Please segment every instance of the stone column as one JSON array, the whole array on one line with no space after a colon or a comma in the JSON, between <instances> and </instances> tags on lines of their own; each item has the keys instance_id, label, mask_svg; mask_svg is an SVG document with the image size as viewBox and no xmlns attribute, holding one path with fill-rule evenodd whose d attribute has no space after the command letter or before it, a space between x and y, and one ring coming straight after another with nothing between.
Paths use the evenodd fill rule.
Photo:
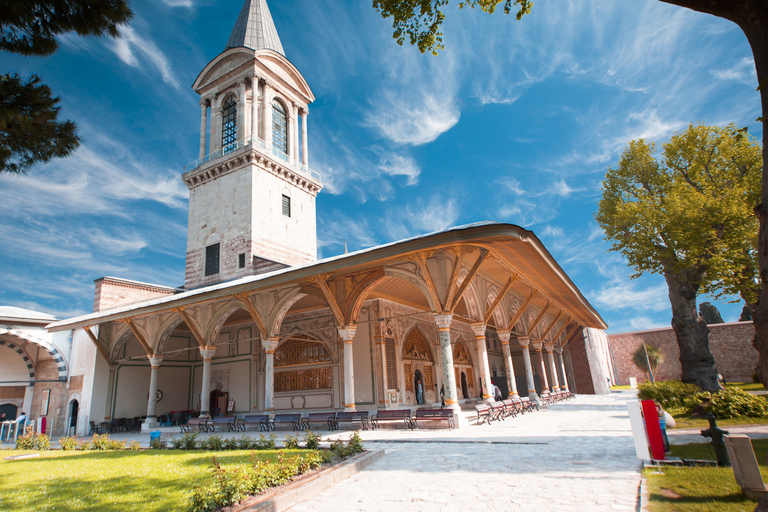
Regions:
<instances>
[{"instance_id":1,"label":"stone column","mask_svg":"<svg viewBox=\"0 0 768 512\"><path fill-rule=\"evenodd\" d=\"M542 388L542 392L549 392L549 386L547 374L542 350L543 342L539 340L533 340L532 344L537 353L538 359L538 364L541 380Z\"/></svg>"},{"instance_id":2,"label":"stone column","mask_svg":"<svg viewBox=\"0 0 768 512\"><path fill-rule=\"evenodd\" d=\"M290 120L290 136L291 146L289 149L290 158L297 163L299 162L298 139L298 107L294 104L292 104L289 112Z\"/></svg>"},{"instance_id":3,"label":"stone column","mask_svg":"<svg viewBox=\"0 0 768 512\"><path fill-rule=\"evenodd\" d=\"M302 115L302 163L304 166L308 166L308 151L307 128L307 124L308 108L304 108Z\"/></svg>"},{"instance_id":4,"label":"stone column","mask_svg":"<svg viewBox=\"0 0 768 512\"><path fill-rule=\"evenodd\" d=\"M215 111L216 95L214 95L209 99L210 115L210 121L208 124L209 139L208 148L208 154L213 154L216 150L216 143L215 139L216 127L216 120Z\"/></svg>"},{"instance_id":5,"label":"stone column","mask_svg":"<svg viewBox=\"0 0 768 512\"><path fill-rule=\"evenodd\" d=\"M506 369L506 374L509 392L508 398L519 398L519 396L516 385L516 380L509 342L511 334L509 330L498 330L497 333L501 340L505 365Z\"/></svg>"},{"instance_id":6,"label":"stone column","mask_svg":"<svg viewBox=\"0 0 768 512\"><path fill-rule=\"evenodd\" d=\"M528 337L518 337L518 343L521 345L526 375L526 379L528 388L528 396L530 400L539 402L539 398L536 392L532 370L529 348L530 338Z\"/></svg>"},{"instance_id":7,"label":"stone column","mask_svg":"<svg viewBox=\"0 0 768 512\"><path fill-rule=\"evenodd\" d=\"M201 393L201 406L200 417L209 417L210 401L210 388L211 366L211 361L216 351L215 346L206 346L199 349L203 362L203 369Z\"/></svg>"},{"instance_id":8,"label":"stone column","mask_svg":"<svg viewBox=\"0 0 768 512\"><path fill-rule=\"evenodd\" d=\"M375 344L379 349L381 360L381 369L382 379L381 379L383 390L383 403L380 404L383 406L387 405L389 387L388 378L388 364L386 350L386 345L384 336L377 334L374 338Z\"/></svg>"},{"instance_id":9,"label":"stone column","mask_svg":"<svg viewBox=\"0 0 768 512\"><path fill-rule=\"evenodd\" d=\"M251 115L250 134L252 147L255 147L255 142L258 137L258 78L255 74L251 76L251 89L252 93L251 110Z\"/></svg>"},{"instance_id":10,"label":"stone column","mask_svg":"<svg viewBox=\"0 0 768 512\"><path fill-rule=\"evenodd\" d=\"M220 107L217 107L215 111L215 115L213 116L215 120L213 123L214 126L211 140L214 147L211 153L213 153L220 150L222 146L222 112Z\"/></svg>"},{"instance_id":11,"label":"stone column","mask_svg":"<svg viewBox=\"0 0 768 512\"><path fill-rule=\"evenodd\" d=\"M265 351L265 372L264 395L264 407L266 412L270 412L274 410L274 354L279 342L279 337L272 337L262 340L262 345Z\"/></svg>"},{"instance_id":12,"label":"stone column","mask_svg":"<svg viewBox=\"0 0 768 512\"><path fill-rule=\"evenodd\" d=\"M199 157L202 161L206 154L206 147L207 113L207 100L201 100L200 104L201 108L200 140Z\"/></svg>"},{"instance_id":13,"label":"stone column","mask_svg":"<svg viewBox=\"0 0 768 512\"><path fill-rule=\"evenodd\" d=\"M454 416L461 416L457 396L456 384L450 335L450 326L452 319L452 314L435 314L433 317L438 327L441 356L442 381L444 389L444 394L446 407L454 410Z\"/></svg>"},{"instance_id":14,"label":"stone column","mask_svg":"<svg viewBox=\"0 0 768 512\"><path fill-rule=\"evenodd\" d=\"M267 143L267 147L269 147L273 144L272 137L272 119L271 94L272 96L271 88L268 82L264 81L263 89L262 106L263 121L264 125L263 130L263 140Z\"/></svg>"},{"instance_id":15,"label":"stone column","mask_svg":"<svg viewBox=\"0 0 768 512\"><path fill-rule=\"evenodd\" d=\"M349 325L337 328L343 344L344 380L344 401L343 405L345 411L355 411L354 374L353 343L357 327L356 325Z\"/></svg>"},{"instance_id":16,"label":"stone column","mask_svg":"<svg viewBox=\"0 0 768 512\"><path fill-rule=\"evenodd\" d=\"M550 367L550 371L552 382L552 392L559 392L560 388L559 386L557 369L556 369L553 351L555 346L552 344L545 344L545 348L547 352Z\"/></svg>"},{"instance_id":17,"label":"stone column","mask_svg":"<svg viewBox=\"0 0 768 512\"><path fill-rule=\"evenodd\" d=\"M106 401L105 417L103 418L106 420L110 420L112 415L113 405L114 390L116 379L116 371L118 367L118 363L109 363L109 370L108 385Z\"/></svg>"},{"instance_id":18,"label":"stone column","mask_svg":"<svg viewBox=\"0 0 768 512\"><path fill-rule=\"evenodd\" d=\"M493 385L491 381L490 370L488 359L485 333L486 331L486 324L482 322L477 323L471 323L470 326L474 332L480 367L481 378L483 386L483 391L482 398L486 401L494 401Z\"/></svg>"},{"instance_id":19,"label":"stone column","mask_svg":"<svg viewBox=\"0 0 768 512\"><path fill-rule=\"evenodd\" d=\"M245 122L246 100L245 96L246 88L245 84L246 80L245 78L238 79L238 94L237 115L236 138L236 143L245 139Z\"/></svg>"},{"instance_id":20,"label":"stone column","mask_svg":"<svg viewBox=\"0 0 768 512\"><path fill-rule=\"evenodd\" d=\"M147 415L146 419L142 425L142 430L147 430L158 426L156 415L156 405L157 385L159 369L160 365L163 360L163 356L154 355L149 357L149 361L151 366L150 375Z\"/></svg>"},{"instance_id":21,"label":"stone column","mask_svg":"<svg viewBox=\"0 0 768 512\"><path fill-rule=\"evenodd\" d=\"M561 371L562 379L562 389L567 392L569 392L569 387L568 385L566 372L563 358L562 354L563 350L562 347L557 347L556 350L558 363Z\"/></svg>"}]
</instances>

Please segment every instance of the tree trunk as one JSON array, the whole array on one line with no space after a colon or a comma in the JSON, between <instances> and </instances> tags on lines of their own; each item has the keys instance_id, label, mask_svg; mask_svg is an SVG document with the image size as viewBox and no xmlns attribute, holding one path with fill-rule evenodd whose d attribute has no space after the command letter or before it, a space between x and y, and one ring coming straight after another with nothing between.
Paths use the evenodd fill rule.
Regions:
<instances>
[{"instance_id":1,"label":"tree trunk","mask_svg":"<svg viewBox=\"0 0 768 512\"><path fill-rule=\"evenodd\" d=\"M668 284L670 301L673 315L671 324L674 330L679 348L683 382L695 384L706 391L715 392L720 391L715 363L709 348L708 337L709 331L705 321L699 317L696 305L696 298L699 286L691 279L684 274L665 272L665 278Z\"/></svg>"},{"instance_id":2,"label":"tree trunk","mask_svg":"<svg viewBox=\"0 0 768 512\"><path fill-rule=\"evenodd\" d=\"M761 293L757 307L753 312L753 319L756 333L754 344L759 353L757 372L764 385L768 385L768 232L765 227L768 217L768 155L765 150L765 139L768 126L768 2L761 0L661 0L663 2L718 16L736 23L744 32L752 50L756 67L758 86L761 98L763 133L763 164L761 204L756 206L755 211L759 219L758 246L758 258L761 283Z\"/></svg>"}]
</instances>

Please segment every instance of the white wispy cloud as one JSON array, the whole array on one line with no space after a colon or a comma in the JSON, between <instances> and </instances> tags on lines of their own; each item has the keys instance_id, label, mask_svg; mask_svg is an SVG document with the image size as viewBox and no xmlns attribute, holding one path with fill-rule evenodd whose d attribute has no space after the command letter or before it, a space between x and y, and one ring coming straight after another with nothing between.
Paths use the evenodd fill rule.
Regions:
<instances>
[{"instance_id":1,"label":"white wispy cloud","mask_svg":"<svg viewBox=\"0 0 768 512\"><path fill-rule=\"evenodd\" d=\"M665 282L639 289L635 281L624 280L626 281L609 284L603 287L594 295L594 299L597 304L607 309L614 310L629 309L652 311L663 311L669 309L668 288Z\"/></svg>"},{"instance_id":2,"label":"white wispy cloud","mask_svg":"<svg viewBox=\"0 0 768 512\"><path fill-rule=\"evenodd\" d=\"M193 0L162 0L162 2L171 7L178 7L193 8L194 4Z\"/></svg>"},{"instance_id":3,"label":"white wispy cloud","mask_svg":"<svg viewBox=\"0 0 768 512\"><path fill-rule=\"evenodd\" d=\"M137 56L137 53L142 56L161 74L162 80L177 89L180 87L178 82L172 71L169 60L151 39L142 36L137 33L133 26L124 26L120 28L120 37L114 40L108 41L108 45L123 62L128 65L134 67L141 67L142 64Z\"/></svg>"},{"instance_id":4,"label":"white wispy cloud","mask_svg":"<svg viewBox=\"0 0 768 512\"><path fill-rule=\"evenodd\" d=\"M751 84L757 82L755 64L753 59L749 58L743 58L731 67L726 69L713 70L712 73L715 77L721 80L732 80Z\"/></svg>"},{"instance_id":5,"label":"white wispy cloud","mask_svg":"<svg viewBox=\"0 0 768 512\"><path fill-rule=\"evenodd\" d=\"M389 240L398 240L421 234L443 230L456 225L459 215L459 209L455 199L446 197L440 194L435 194L426 201L420 199L396 209L390 209L383 220L382 230L386 233Z\"/></svg>"}]
</instances>

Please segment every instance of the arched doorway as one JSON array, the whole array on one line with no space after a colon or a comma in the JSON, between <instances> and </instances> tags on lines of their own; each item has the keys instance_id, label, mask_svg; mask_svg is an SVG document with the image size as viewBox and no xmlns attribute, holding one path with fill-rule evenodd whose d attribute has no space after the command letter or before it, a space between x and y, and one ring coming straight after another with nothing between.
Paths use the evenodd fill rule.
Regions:
<instances>
[{"instance_id":1,"label":"arched doorway","mask_svg":"<svg viewBox=\"0 0 768 512\"><path fill-rule=\"evenodd\" d=\"M424 404L424 384L422 374L420 370L416 369L414 372L414 387L416 399L416 404Z\"/></svg>"},{"instance_id":2,"label":"arched doorway","mask_svg":"<svg viewBox=\"0 0 768 512\"><path fill-rule=\"evenodd\" d=\"M403 347L402 357L406 386L405 404L417 405L417 379L422 385L422 403L435 403L438 394L435 388L434 369L434 362L430 346L425 335L418 327L414 327L406 337Z\"/></svg>"},{"instance_id":3,"label":"arched doorway","mask_svg":"<svg viewBox=\"0 0 768 512\"><path fill-rule=\"evenodd\" d=\"M464 342L460 341L454 347L453 353L454 363L454 368L456 380L458 398L466 400L477 396L474 385L475 383L474 377L475 377L472 360Z\"/></svg>"},{"instance_id":4,"label":"arched doorway","mask_svg":"<svg viewBox=\"0 0 768 512\"><path fill-rule=\"evenodd\" d=\"M221 416L226 415L228 398L228 393L217 389L210 393L209 409L209 413L211 417Z\"/></svg>"},{"instance_id":5,"label":"arched doorway","mask_svg":"<svg viewBox=\"0 0 768 512\"><path fill-rule=\"evenodd\" d=\"M13 420L17 417L18 407L12 404L4 404L0 406L0 421L4 421Z\"/></svg>"},{"instance_id":6,"label":"arched doorway","mask_svg":"<svg viewBox=\"0 0 768 512\"><path fill-rule=\"evenodd\" d=\"M69 413L70 418L69 425L69 435L73 435L76 431L79 409L79 404L77 400L73 400L70 402Z\"/></svg>"}]
</instances>

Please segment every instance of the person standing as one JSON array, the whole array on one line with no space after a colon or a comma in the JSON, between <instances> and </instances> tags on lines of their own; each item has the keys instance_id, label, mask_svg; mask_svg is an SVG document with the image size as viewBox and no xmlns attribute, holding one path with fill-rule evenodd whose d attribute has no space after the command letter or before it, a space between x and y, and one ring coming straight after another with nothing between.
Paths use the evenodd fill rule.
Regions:
<instances>
[{"instance_id":1,"label":"person standing","mask_svg":"<svg viewBox=\"0 0 768 512\"><path fill-rule=\"evenodd\" d=\"M416 392L417 404L423 404L423 390L421 380L418 380L416 384Z\"/></svg>"}]
</instances>

